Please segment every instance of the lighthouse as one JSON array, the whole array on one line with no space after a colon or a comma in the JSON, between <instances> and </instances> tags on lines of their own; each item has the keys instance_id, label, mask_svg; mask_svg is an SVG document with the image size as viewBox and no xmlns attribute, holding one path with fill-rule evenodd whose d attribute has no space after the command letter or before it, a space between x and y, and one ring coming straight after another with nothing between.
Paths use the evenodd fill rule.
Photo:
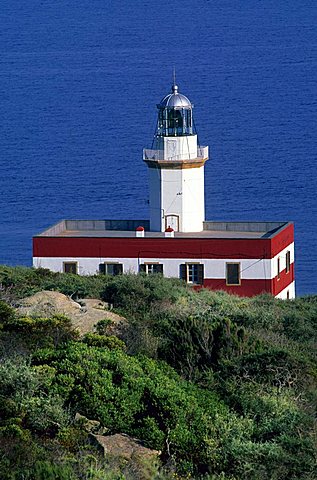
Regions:
<instances>
[{"instance_id":1,"label":"lighthouse","mask_svg":"<svg viewBox=\"0 0 317 480\"><path fill-rule=\"evenodd\" d=\"M202 232L205 219L204 180L204 166L208 158L208 146L199 146L197 134L194 127L193 116L193 105L187 97L178 91L178 87L174 82L170 93L163 98L157 106L158 112L157 125L152 148L143 150L143 159L149 168L150 214L150 230L159 232L171 228L176 232Z\"/></svg>"},{"instance_id":2,"label":"lighthouse","mask_svg":"<svg viewBox=\"0 0 317 480\"><path fill-rule=\"evenodd\" d=\"M92 275L118 275L129 273L148 275L156 274L171 278L178 278L195 288L205 288L224 291L241 296L251 296L266 292L278 298L286 299L295 297L294 250L294 225L287 221L205 221L204 180L204 166L208 158L208 147L199 145L193 119L193 105L187 97L180 93L174 80L171 93L165 96L158 105L157 125L152 148L143 150L143 158L149 170L150 214L148 219L131 218L82 220L78 219L64 219L33 237L33 266L71 274Z\"/></svg>"}]
</instances>

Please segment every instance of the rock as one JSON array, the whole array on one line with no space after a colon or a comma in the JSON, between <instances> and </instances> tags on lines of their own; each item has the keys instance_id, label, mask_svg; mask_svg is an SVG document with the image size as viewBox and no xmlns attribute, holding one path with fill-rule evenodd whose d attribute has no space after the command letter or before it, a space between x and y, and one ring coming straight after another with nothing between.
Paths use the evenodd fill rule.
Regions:
<instances>
[{"instance_id":1,"label":"rock","mask_svg":"<svg viewBox=\"0 0 317 480\"><path fill-rule=\"evenodd\" d=\"M91 438L93 441L99 448L105 456L118 457L126 460L130 460L134 458L140 458L149 459L156 458L162 453L159 451L150 449L143 446L141 441L137 439L131 437L125 434L115 434L110 436L96 435L91 435Z\"/></svg>"},{"instance_id":2,"label":"rock","mask_svg":"<svg viewBox=\"0 0 317 480\"><path fill-rule=\"evenodd\" d=\"M58 292L52 291L42 291L35 294L20 301L20 304L18 308L19 312L24 315L31 315L33 314L46 316L51 315L57 313L68 315L72 315L80 313L81 307L79 304L68 297Z\"/></svg>"},{"instance_id":3,"label":"rock","mask_svg":"<svg viewBox=\"0 0 317 480\"><path fill-rule=\"evenodd\" d=\"M77 303L69 297L59 292L51 291L42 291L20 301L18 308L17 306L18 313L22 315L41 316L49 317L55 314L63 314L71 320L73 326L79 330L80 334L84 334L88 332L94 331L94 325L104 319L110 319L113 323L111 334L115 334L120 328L120 326L126 324L126 319L107 310L108 304L98 299L82 299Z\"/></svg>"},{"instance_id":4,"label":"rock","mask_svg":"<svg viewBox=\"0 0 317 480\"><path fill-rule=\"evenodd\" d=\"M158 477L159 457L161 452L144 447L141 441L124 434L118 434L107 436L89 434L90 438L106 458L108 463L115 471L119 471L126 480L151 480Z\"/></svg>"}]
</instances>

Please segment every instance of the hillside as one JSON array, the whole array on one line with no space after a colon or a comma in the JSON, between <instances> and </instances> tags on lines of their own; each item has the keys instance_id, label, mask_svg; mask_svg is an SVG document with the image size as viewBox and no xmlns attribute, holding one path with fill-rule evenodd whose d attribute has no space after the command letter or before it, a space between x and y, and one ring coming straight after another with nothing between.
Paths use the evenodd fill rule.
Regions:
<instances>
[{"instance_id":1,"label":"hillside","mask_svg":"<svg viewBox=\"0 0 317 480\"><path fill-rule=\"evenodd\" d=\"M316 455L317 353L317 296L281 301L266 295L248 299L205 290L195 292L179 281L153 276L132 275L83 277L53 273L46 270L4 267L0 268L1 297L0 308L0 471L2 480L117 479L185 479L195 478L231 480L312 480L317 478ZM79 331L69 318L49 310L21 310L23 299L43 291L57 291L76 300L94 298L100 300L102 309L108 305L114 318L125 318L119 329L115 327L108 310L95 322L88 318L89 328ZM132 454L99 451L96 447L96 437L115 444L118 438L134 445Z\"/></svg>"}]
</instances>

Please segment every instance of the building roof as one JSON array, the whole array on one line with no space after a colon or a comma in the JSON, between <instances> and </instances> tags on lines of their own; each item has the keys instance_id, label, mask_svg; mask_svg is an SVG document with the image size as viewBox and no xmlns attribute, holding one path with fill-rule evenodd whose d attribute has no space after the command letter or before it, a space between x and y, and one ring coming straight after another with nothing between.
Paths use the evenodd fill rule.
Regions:
<instances>
[{"instance_id":1,"label":"building roof","mask_svg":"<svg viewBox=\"0 0 317 480\"><path fill-rule=\"evenodd\" d=\"M165 232L155 232L149 231L149 220L63 220L35 236L38 237L82 237L99 238L108 237L131 238L136 236L135 232L139 226L144 227L145 233L144 238L165 238ZM202 232L175 232L175 238L189 238L206 239L210 238L227 239L248 239L271 238L288 226L291 222L213 222L206 221Z\"/></svg>"}]
</instances>

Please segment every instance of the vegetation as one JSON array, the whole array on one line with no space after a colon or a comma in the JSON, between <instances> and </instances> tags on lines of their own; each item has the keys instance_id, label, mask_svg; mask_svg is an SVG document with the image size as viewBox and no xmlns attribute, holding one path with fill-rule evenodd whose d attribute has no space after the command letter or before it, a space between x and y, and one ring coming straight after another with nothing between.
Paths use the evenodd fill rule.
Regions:
<instances>
[{"instance_id":1,"label":"vegetation","mask_svg":"<svg viewBox=\"0 0 317 480\"><path fill-rule=\"evenodd\" d=\"M1 267L0 336L0 470L3 480L139 479L200 478L212 480L312 480L317 478L316 408L317 404L317 297L312 296L291 301L281 301L266 295L248 299L205 290L195 292L179 281L165 279L158 275L134 275L83 277L53 273L46 270ZM68 319L58 314L50 318L20 317L12 307L23 297L45 289L53 289L74 297L97 297L111 304L114 310L125 316L128 321L119 338L114 336L107 320L100 321L94 331L80 337ZM89 442L89 433L75 419L76 412L100 422L107 434L125 433L142 440L147 447L161 451L159 466L153 462L130 470L125 463L117 464L110 457L103 458Z\"/></svg>"}]
</instances>

